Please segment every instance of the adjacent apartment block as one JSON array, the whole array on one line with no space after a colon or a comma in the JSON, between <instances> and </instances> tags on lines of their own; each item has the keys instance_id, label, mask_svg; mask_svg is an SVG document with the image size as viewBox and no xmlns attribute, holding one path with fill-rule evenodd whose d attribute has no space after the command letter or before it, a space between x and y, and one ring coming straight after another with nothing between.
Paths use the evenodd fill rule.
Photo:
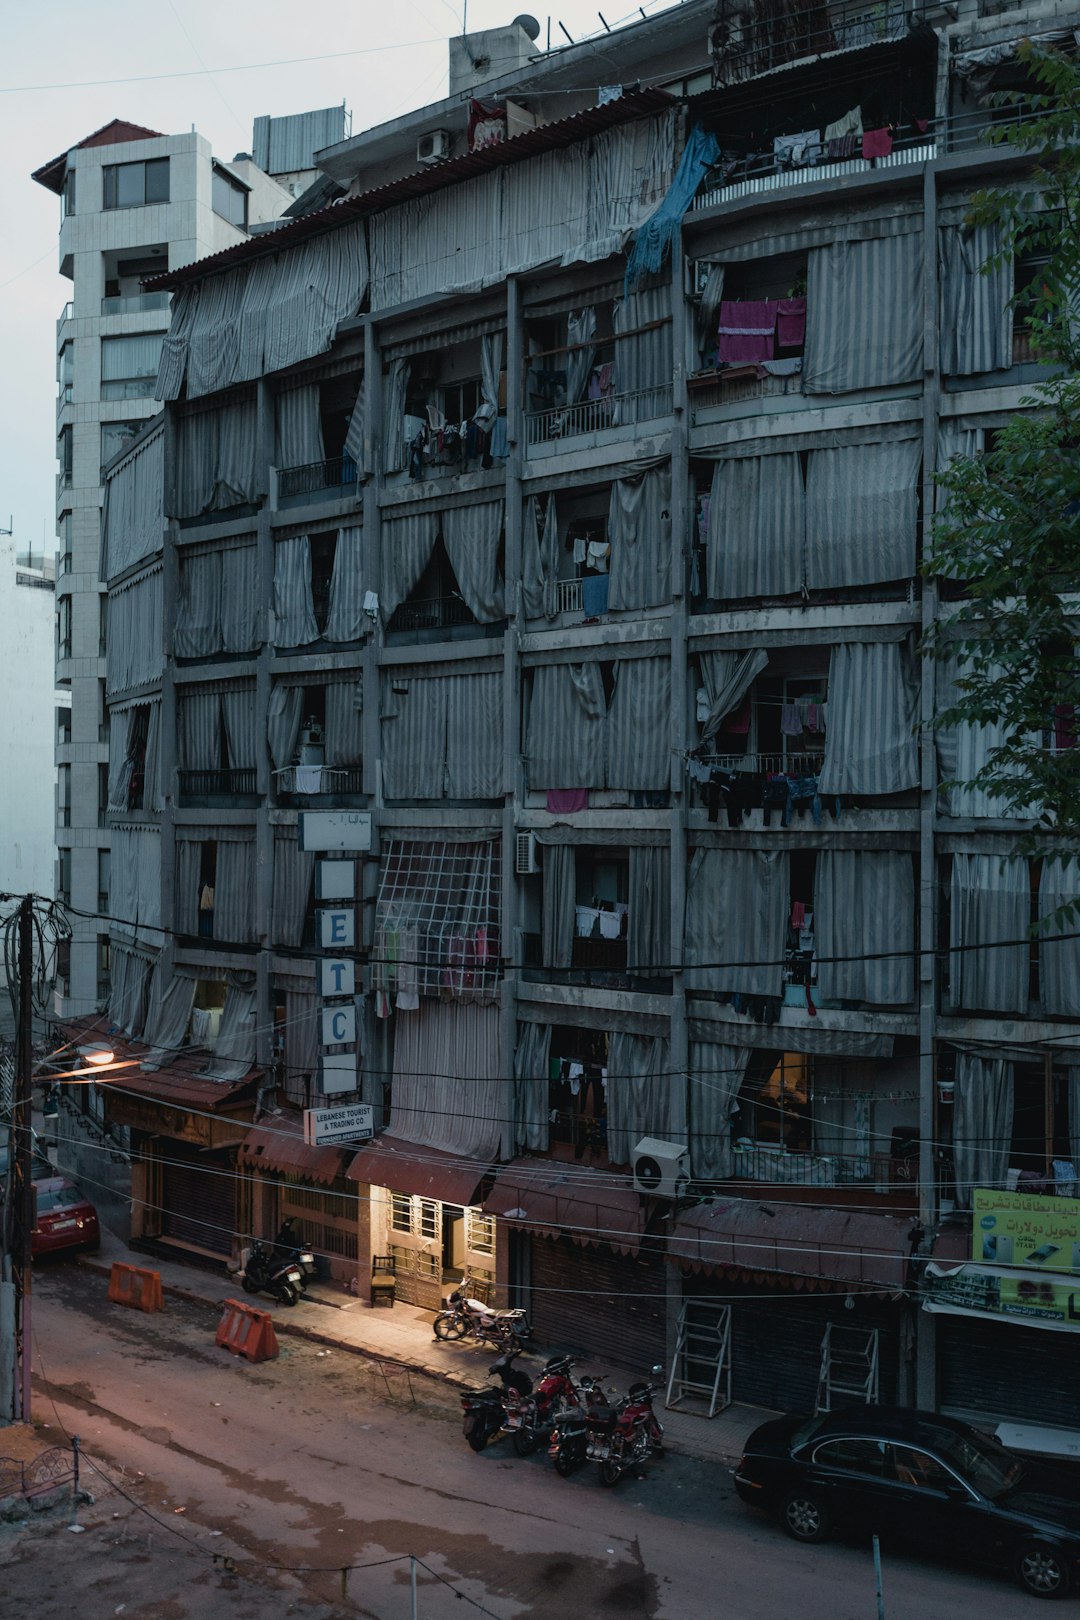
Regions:
<instances>
[{"instance_id":1,"label":"adjacent apartment block","mask_svg":"<svg viewBox=\"0 0 1080 1620\"><path fill-rule=\"evenodd\" d=\"M131 1133L134 1236L230 1260L293 1212L332 1272L366 1288L375 1254L393 1259L400 1296L428 1308L463 1274L530 1308L541 1339L643 1367L667 1356L680 1381L767 1407L810 1407L847 1389L976 1415L1080 1427L1071 1337L1019 1308L1033 1289L1050 1321L1080 1254L1055 1239L1052 1262L1017 1243L973 1252L972 1211L1072 1211L1080 1146L1078 942L1029 936L1030 922L1076 892L1073 873L1014 854L1015 828L985 796L944 785L973 771L994 733L934 726L952 677L918 657L919 635L956 593L923 572L941 467L992 442L1039 374L1010 296L1037 264L979 272L997 240L966 222L975 189L1025 183L1023 154L985 142L995 88L1024 83L1015 48L1040 14L821 5L804 12L691 3L604 38L605 83L587 44L539 54L528 37L453 41L449 98L320 152L319 169L346 195L274 232L149 279L145 294L173 296L156 388L165 412L109 470L104 572L109 600L111 1040L142 1054L144 1071L107 1089L107 1118ZM355 1041L322 1018L323 893L347 912ZM306 1142L300 1115L328 1100L370 1103L377 1134L358 1151ZM346 872L321 872L317 855L344 847ZM484 63L510 59L515 70L478 83Z\"/></svg>"},{"instance_id":2,"label":"adjacent apartment block","mask_svg":"<svg viewBox=\"0 0 1080 1620\"><path fill-rule=\"evenodd\" d=\"M0 536L0 606L5 626L0 667L7 712L0 758L0 826L5 832L0 851L0 890L18 895L30 892L53 896L55 851L52 832L55 783L54 740L57 724L63 731L67 713L61 706L54 714L53 667L54 563L52 552L34 551L7 534Z\"/></svg>"}]
</instances>

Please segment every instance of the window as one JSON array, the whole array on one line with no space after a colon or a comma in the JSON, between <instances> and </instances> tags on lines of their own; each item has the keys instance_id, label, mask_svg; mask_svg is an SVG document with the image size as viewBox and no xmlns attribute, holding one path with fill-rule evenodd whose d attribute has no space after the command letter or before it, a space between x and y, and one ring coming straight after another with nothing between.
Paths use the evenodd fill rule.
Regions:
<instances>
[{"instance_id":1,"label":"window","mask_svg":"<svg viewBox=\"0 0 1080 1620\"><path fill-rule=\"evenodd\" d=\"M99 999L107 994L110 988L111 972L111 943L108 934L98 934L97 939L97 969L98 993Z\"/></svg>"},{"instance_id":2,"label":"window","mask_svg":"<svg viewBox=\"0 0 1080 1620\"><path fill-rule=\"evenodd\" d=\"M107 849L99 849L97 853L98 877L98 909L102 912L107 912L109 903L111 876L111 851Z\"/></svg>"},{"instance_id":3,"label":"window","mask_svg":"<svg viewBox=\"0 0 1080 1620\"><path fill-rule=\"evenodd\" d=\"M99 657L104 657L106 653L107 635L107 615L108 597L103 591L99 596L99 626L98 653Z\"/></svg>"},{"instance_id":4,"label":"window","mask_svg":"<svg viewBox=\"0 0 1080 1620\"><path fill-rule=\"evenodd\" d=\"M57 742L62 745L70 743L72 726L70 704L56 709L57 733Z\"/></svg>"},{"instance_id":5,"label":"window","mask_svg":"<svg viewBox=\"0 0 1080 1620\"><path fill-rule=\"evenodd\" d=\"M412 1224L411 1199L410 1195L394 1192L390 1193L390 1225L392 1230L411 1234Z\"/></svg>"},{"instance_id":6,"label":"window","mask_svg":"<svg viewBox=\"0 0 1080 1620\"><path fill-rule=\"evenodd\" d=\"M102 762L97 766L98 784L98 825L101 826L105 824L108 809L109 783L109 764Z\"/></svg>"},{"instance_id":7,"label":"window","mask_svg":"<svg viewBox=\"0 0 1080 1620\"><path fill-rule=\"evenodd\" d=\"M101 465L105 466L126 446L144 424L139 421L101 423Z\"/></svg>"},{"instance_id":8,"label":"window","mask_svg":"<svg viewBox=\"0 0 1080 1620\"><path fill-rule=\"evenodd\" d=\"M439 1234L439 1211L437 1202L431 1199L418 1198L418 1227L420 1236L427 1239L437 1238Z\"/></svg>"},{"instance_id":9,"label":"window","mask_svg":"<svg viewBox=\"0 0 1080 1620\"><path fill-rule=\"evenodd\" d=\"M58 898L65 904L69 904L71 896L71 879L72 857L71 848L63 848L58 849L57 870L57 880Z\"/></svg>"},{"instance_id":10,"label":"window","mask_svg":"<svg viewBox=\"0 0 1080 1620\"><path fill-rule=\"evenodd\" d=\"M60 405L71 403L73 395L74 365L75 347L73 341L67 341L62 346L59 352L57 366L57 376Z\"/></svg>"},{"instance_id":11,"label":"window","mask_svg":"<svg viewBox=\"0 0 1080 1620\"><path fill-rule=\"evenodd\" d=\"M107 701L106 682L103 678L98 680L98 741L104 743L110 741L111 723Z\"/></svg>"},{"instance_id":12,"label":"window","mask_svg":"<svg viewBox=\"0 0 1080 1620\"><path fill-rule=\"evenodd\" d=\"M812 1097L811 1059L804 1053L755 1053L738 1099L738 1110L733 1122L736 1137L743 1141L782 1147L790 1151L810 1151L812 1143L811 1101Z\"/></svg>"},{"instance_id":13,"label":"window","mask_svg":"<svg viewBox=\"0 0 1080 1620\"><path fill-rule=\"evenodd\" d=\"M108 337L101 339L101 399L108 400L148 397L153 394L162 345L162 333L151 333Z\"/></svg>"},{"instance_id":14,"label":"window","mask_svg":"<svg viewBox=\"0 0 1080 1620\"><path fill-rule=\"evenodd\" d=\"M63 188L61 195L61 221L76 212L76 171L69 167L65 173Z\"/></svg>"},{"instance_id":15,"label":"window","mask_svg":"<svg viewBox=\"0 0 1080 1620\"><path fill-rule=\"evenodd\" d=\"M107 210L169 202L169 158L106 166L103 170L103 208Z\"/></svg>"},{"instance_id":16,"label":"window","mask_svg":"<svg viewBox=\"0 0 1080 1620\"><path fill-rule=\"evenodd\" d=\"M826 1442L815 1450L813 1460L815 1465L878 1478L885 1477L887 1470L887 1454L889 1449L886 1442L868 1438L845 1438Z\"/></svg>"},{"instance_id":17,"label":"window","mask_svg":"<svg viewBox=\"0 0 1080 1620\"><path fill-rule=\"evenodd\" d=\"M467 1225L467 1246L470 1251L493 1256L495 1250L495 1217L471 1209L466 1211Z\"/></svg>"},{"instance_id":18,"label":"window","mask_svg":"<svg viewBox=\"0 0 1080 1620\"><path fill-rule=\"evenodd\" d=\"M440 406L448 423L458 423L471 421L481 403L481 383L479 378L441 386L439 390Z\"/></svg>"},{"instance_id":19,"label":"window","mask_svg":"<svg viewBox=\"0 0 1080 1620\"><path fill-rule=\"evenodd\" d=\"M945 1492L955 1478L938 1459L923 1451L900 1445L892 1445L891 1450L893 1473L898 1482L907 1485L932 1489Z\"/></svg>"},{"instance_id":20,"label":"window","mask_svg":"<svg viewBox=\"0 0 1080 1620\"><path fill-rule=\"evenodd\" d=\"M68 486L72 483L73 473L73 435L71 426L64 426L58 435L58 460L60 464L60 480L62 486Z\"/></svg>"},{"instance_id":21,"label":"window","mask_svg":"<svg viewBox=\"0 0 1080 1620\"><path fill-rule=\"evenodd\" d=\"M64 595L58 600L56 614L57 638L57 658L66 658L71 656L72 648L72 597Z\"/></svg>"},{"instance_id":22,"label":"window","mask_svg":"<svg viewBox=\"0 0 1080 1620\"><path fill-rule=\"evenodd\" d=\"M247 188L224 171L215 166L212 179L212 206L215 213L240 229L247 229Z\"/></svg>"},{"instance_id":23,"label":"window","mask_svg":"<svg viewBox=\"0 0 1080 1620\"><path fill-rule=\"evenodd\" d=\"M70 980L70 952L71 946L69 938L58 942L56 950L56 981L57 987L61 994L65 995L69 994Z\"/></svg>"}]
</instances>

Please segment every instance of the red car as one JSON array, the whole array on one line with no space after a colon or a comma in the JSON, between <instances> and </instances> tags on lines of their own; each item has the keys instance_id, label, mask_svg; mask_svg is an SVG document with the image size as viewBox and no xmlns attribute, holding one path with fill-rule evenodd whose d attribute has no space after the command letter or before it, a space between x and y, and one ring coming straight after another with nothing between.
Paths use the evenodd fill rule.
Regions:
<instances>
[{"instance_id":1,"label":"red car","mask_svg":"<svg viewBox=\"0 0 1080 1620\"><path fill-rule=\"evenodd\" d=\"M63 1177L54 1176L35 1180L36 1218L32 1236L32 1258L72 1249L85 1249L96 1251L100 1245L100 1231L96 1209L81 1193L73 1182Z\"/></svg>"}]
</instances>

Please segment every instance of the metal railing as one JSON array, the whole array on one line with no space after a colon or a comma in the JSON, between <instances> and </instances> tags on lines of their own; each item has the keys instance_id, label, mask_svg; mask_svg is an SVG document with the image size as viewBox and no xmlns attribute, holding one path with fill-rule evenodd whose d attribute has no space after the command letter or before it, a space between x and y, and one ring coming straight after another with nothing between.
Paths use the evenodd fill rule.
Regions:
<instances>
[{"instance_id":1,"label":"metal railing","mask_svg":"<svg viewBox=\"0 0 1080 1620\"><path fill-rule=\"evenodd\" d=\"M811 1152L789 1151L780 1146L754 1146L735 1149L733 1177L772 1184L829 1187L844 1184L857 1184L888 1179L888 1155L815 1154ZM884 1167L874 1161L885 1159Z\"/></svg>"},{"instance_id":2,"label":"metal railing","mask_svg":"<svg viewBox=\"0 0 1080 1620\"><path fill-rule=\"evenodd\" d=\"M554 406L543 410L526 413L525 419L527 447L606 430L615 427L627 426L669 416L672 409L672 389L670 383L645 389L618 394L597 400L586 400L574 405Z\"/></svg>"},{"instance_id":3,"label":"metal railing","mask_svg":"<svg viewBox=\"0 0 1080 1620\"><path fill-rule=\"evenodd\" d=\"M853 175L931 161L938 154L938 141L930 126L927 131L897 136L890 155L870 160L858 155L842 160L829 159L825 145L807 148L804 163L794 166L772 154L760 154L719 166L708 176L691 204L692 210L697 211L757 194L788 187L816 184Z\"/></svg>"},{"instance_id":4,"label":"metal railing","mask_svg":"<svg viewBox=\"0 0 1080 1620\"><path fill-rule=\"evenodd\" d=\"M556 608L558 612L582 612L582 581L579 577L571 580L560 580L556 582Z\"/></svg>"},{"instance_id":5,"label":"metal railing","mask_svg":"<svg viewBox=\"0 0 1080 1620\"><path fill-rule=\"evenodd\" d=\"M727 380L722 370L705 376L699 374L689 391L691 423L697 425L700 414L709 409L723 405L755 399L803 393L801 372L782 376L767 375L763 377L741 375Z\"/></svg>"},{"instance_id":6,"label":"metal railing","mask_svg":"<svg viewBox=\"0 0 1080 1620\"><path fill-rule=\"evenodd\" d=\"M357 469L355 461L348 454L322 461L278 470L278 498L318 493L323 491L351 486L357 484Z\"/></svg>"},{"instance_id":7,"label":"metal railing","mask_svg":"<svg viewBox=\"0 0 1080 1620\"><path fill-rule=\"evenodd\" d=\"M725 38L716 27L712 32L714 76L717 86L728 86L831 53L901 40L908 34L910 17L921 10L896 0L879 0L879 4L862 0L840 0L826 8L819 5L772 16L765 16L730 26Z\"/></svg>"},{"instance_id":8,"label":"metal railing","mask_svg":"<svg viewBox=\"0 0 1080 1620\"><path fill-rule=\"evenodd\" d=\"M129 295L118 295L103 297L101 301L101 316L107 316L134 313L141 313L169 309L171 295L167 292L155 292Z\"/></svg>"},{"instance_id":9,"label":"metal railing","mask_svg":"<svg viewBox=\"0 0 1080 1620\"><path fill-rule=\"evenodd\" d=\"M949 152L968 151L978 147L992 147L998 143L990 140L991 131L1005 129L1015 125L1026 125L1044 115L1036 108L1023 104L1015 106L989 109L976 107L950 115L944 122L944 149Z\"/></svg>"},{"instance_id":10,"label":"metal railing","mask_svg":"<svg viewBox=\"0 0 1080 1620\"><path fill-rule=\"evenodd\" d=\"M788 753L711 754L699 756L704 764L723 770L744 770L752 773L781 775L785 774L812 775L820 769L824 756L823 752L796 752Z\"/></svg>"},{"instance_id":11,"label":"metal railing","mask_svg":"<svg viewBox=\"0 0 1080 1620\"><path fill-rule=\"evenodd\" d=\"M436 631L462 626L477 625L477 620L465 602L458 594L445 597L430 598L401 603L391 616L387 624L387 632L414 632L428 630Z\"/></svg>"},{"instance_id":12,"label":"metal railing","mask_svg":"<svg viewBox=\"0 0 1080 1620\"><path fill-rule=\"evenodd\" d=\"M255 768L228 768L224 769L182 769L178 772L180 798L190 800L222 796L254 796L257 792Z\"/></svg>"},{"instance_id":13,"label":"metal railing","mask_svg":"<svg viewBox=\"0 0 1080 1620\"><path fill-rule=\"evenodd\" d=\"M308 797L324 795L351 794L358 795L363 793L363 767L291 766L277 770L273 773L278 793Z\"/></svg>"}]
</instances>

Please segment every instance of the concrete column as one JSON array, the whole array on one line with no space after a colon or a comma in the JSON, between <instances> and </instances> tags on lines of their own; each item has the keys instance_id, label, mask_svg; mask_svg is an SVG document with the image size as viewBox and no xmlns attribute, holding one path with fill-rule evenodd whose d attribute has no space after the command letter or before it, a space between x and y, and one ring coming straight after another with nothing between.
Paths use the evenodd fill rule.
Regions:
<instances>
[{"instance_id":1,"label":"concrete column","mask_svg":"<svg viewBox=\"0 0 1080 1620\"><path fill-rule=\"evenodd\" d=\"M364 701L362 721L364 786L372 818L371 854L360 862L361 942L368 951L373 943L379 871L381 785L380 690L379 667L382 644L382 621L379 615L364 640L362 654ZM379 593L381 578L382 524L379 500L384 482L382 360L378 329L371 318L364 325L364 464L367 470L363 491L363 547L365 588ZM386 1021L375 1019L372 996L364 995L364 1071L371 1076L370 1090L365 1088L365 1097L381 1102L382 1088L389 1076ZM366 1203L362 1203L358 1245L360 1283L364 1287L369 1277L372 1248ZM370 969L365 973L357 966L357 989L371 992ZM375 1128L384 1125L381 1106L376 1106ZM361 1185L357 1190L362 1199L370 1197L370 1190Z\"/></svg>"},{"instance_id":2,"label":"concrete column","mask_svg":"<svg viewBox=\"0 0 1080 1620\"><path fill-rule=\"evenodd\" d=\"M515 873L516 808L521 795L521 721L519 635L523 627L520 605L522 538L523 383L522 370L524 339L519 280L511 278L507 283L507 435L509 452L505 469L505 564L507 624L503 640L503 671L504 805L502 821L502 956L506 974L502 991L500 1072L504 1079L504 1155L512 1156L513 1085L512 1080L516 1038L517 971L521 966L520 939L521 899ZM510 1247L501 1241L498 1254L500 1299L505 1296Z\"/></svg>"},{"instance_id":3,"label":"concrete column","mask_svg":"<svg viewBox=\"0 0 1080 1620\"><path fill-rule=\"evenodd\" d=\"M270 503L263 498L256 517L256 594L261 607L259 619L263 632L256 662L255 712L257 716L256 789L264 806L272 804L270 762L265 742L271 685L270 670L272 660L274 548ZM255 930L257 946L256 1015L256 1062L267 1068L272 1060L273 1043L270 956L273 879L273 827L266 811L256 818L255 885ZM257 416L256 487L264 494L269 489L270 468L274 452L274 401L265 377L257 383Z\"/></svg>"},{"instance_id":4,"label":"concrete column","mask_svg":"<svg viewBox=\"0 0 1080 1620\"><path fill-rule=\"evenodd\" d=\"M687 798L685 764L688 672L687 667L688 602L687 595L693 514L690 500L688 438L688 398L685 357L688 314L685 295L685 269L680 237L672 250L671 299L673 371L671 553L672 609L670 653L671 659L671 711L670 715L672 808L670 822L671 931L669 960L674 969L681 962L686 883ZM681 972L674 970L669 1057L672 1085L685 1084L690 1069L685 998Z\"/></svg>"}]
</instances>

